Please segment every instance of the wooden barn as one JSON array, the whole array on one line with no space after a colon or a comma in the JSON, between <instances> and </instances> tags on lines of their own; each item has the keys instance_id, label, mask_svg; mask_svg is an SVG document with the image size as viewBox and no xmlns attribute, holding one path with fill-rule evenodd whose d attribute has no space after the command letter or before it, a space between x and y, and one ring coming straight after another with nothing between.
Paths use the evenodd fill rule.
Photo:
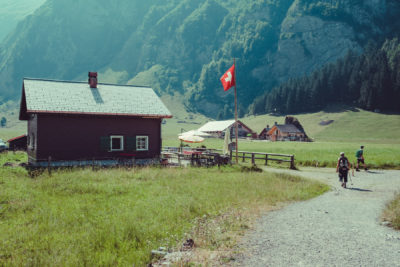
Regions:
<instances>
[{"instance_id":1,"label":"wooden barn","mask_svg":"<svg viewBox=\"0 0 400 267\"><path fill-rule=\"evenodd\" d=\"M27 147L27 135L25 134L11 139L10 139L7 141L9 145L9 150L13 151L17 150L21 150L26 151Z\"/></svg>"},{"instance_id":2,"label":"wooden barn","mask_svg":"<svg viewBox=\"0 0 400 267\"><path fill-rule=\"evenodd\" d=\"M221 138L224 136L225 131L229 128L234 129L235 125L235 120L226 120L224 121L212 121L207 123L198 129L198 131L204 132L210 134L214 137ZM257 134L247 126L245 124L238 120L238 137L242 137L242 138L246 137L257 138ZM232 138L235 134L235 130L230 131Z\"/></svg>"},{"instance_id":3,"label":"wooden barn","mask_svg":"<svg viewBox=\"0 0 400 267\"><path fill-rule=\"evenodd\" d=\"M105 165L114 165L122 162L130 162L134 164L146 164L158 162L160 156L162 143L161 136L161 123L164 118L171 118L172 115L152 89L147 87L107 84L97 83L97 73L89 72L89 83L81 82L61 81L24 78L23 83L19 119L28 121L28 146L27 151L30 165L39 166L47 165L49 160L55 166L86 165L90 164Z\"/></svg>"},{"instance_id":4,"label":"wooden barn","mask_svg":"<svg viewBox=\"0 0 400 267\"><path fill-rule=\"evenodd\" d=\"M305 133L298 129L295 125L291 124L287 124L281 125L275 124L267 133L267 139L271 140L272 141L306 141L306 137Z\"/></svg>"}]
</instances>

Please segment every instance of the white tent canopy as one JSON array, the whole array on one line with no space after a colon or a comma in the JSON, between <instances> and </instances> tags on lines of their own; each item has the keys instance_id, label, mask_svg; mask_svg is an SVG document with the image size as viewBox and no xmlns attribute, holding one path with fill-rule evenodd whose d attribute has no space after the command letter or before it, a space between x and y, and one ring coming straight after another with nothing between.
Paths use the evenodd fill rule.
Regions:
<instances>
[{"instance_id":1,"label":"white tent canopy","mask_svg":"<svg viewBox=\"0 0 400 267\"><path fill-rule=\"evenodd\" d=\"M185 132L179 134L179 136L192 136L190 135L197 136L202 136L204 137L211 136L210 134L197 130L193 130Z\"/></svg>"},{"instance_id":2,"label":"white tent canopy","mask_svg":"<svg viewBox=\"0 0 400 267\"><path fill-rule=\"evenodd\" d=\"M228 128L234 125L235 121L236 120L228 120L224 121L211 121L207 123L198 129L198 131L205 132L222 132L226 130Z\"/></svg>"},{"instance_id":3,"label":"white tent canopy","mask_svg":"<svg viewBox=\"0 0 400 267\"><path fill-rule=\"evenodd\" d=\"M193 135L182 135L184 136L179 136L179 139L184 142L191 143L200 143L204 141L204 138L199 136Z\"/></svg>"}]
</instances>

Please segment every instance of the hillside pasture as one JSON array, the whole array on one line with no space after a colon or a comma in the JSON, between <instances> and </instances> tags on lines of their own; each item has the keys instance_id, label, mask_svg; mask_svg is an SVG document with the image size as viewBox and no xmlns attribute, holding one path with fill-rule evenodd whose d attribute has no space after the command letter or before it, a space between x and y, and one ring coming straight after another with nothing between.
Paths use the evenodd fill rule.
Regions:
<instances>
[{"instance_id":1,"label":"hillside pasture","mask_svg":"<svg viewBox=\"0 0 400 267\"><path fill-rule=\"evenodd\" d=\"M316 113L312 113L291 115L299 119L308 136L316 141L320 141L354 143L367 143L390 144L400 144L400 114L385 114L372 112L354 108L335 106ZM267 124L271 126L276 122L283 125L285 116L261 115L259 116L250 116L242 119L242 121L259 134ZM327 125L321 125L319 122L333 120L333 122Z\"/></svg>"},{"instance_id":2,"label":"hillside pasture","mask_svg":"<svg viewBox=\"0 0 400 267\"><path fill-rule=\"evenodd\" d=\"M241 172L239 168L203 169L199 168L173 169L158 168L126 169L107 169L94 171L90 169L62 170L53 172L51 177L45 172L34 179L30 178L25 170L20 168L1 167L0 172L0 240L2 240L0 254L0 265L72 266L83 265L97 266L124 265L144 266L151 261L150 251L161 246L172 248L178 247L187 238L193 238L197 245L210 249L234 245L231 233L236 233L248 228L246 216L240 215L247 210L251 213L257 209L263 210L282 202L305 200L316 196L328 190L327 186L314 182L283 174ZM224 217L217 226L221 231L219 236L211 233L216 229L203 229L199 234L199 222L216 219L219 215Z\"/></svg>"}]
</instances>

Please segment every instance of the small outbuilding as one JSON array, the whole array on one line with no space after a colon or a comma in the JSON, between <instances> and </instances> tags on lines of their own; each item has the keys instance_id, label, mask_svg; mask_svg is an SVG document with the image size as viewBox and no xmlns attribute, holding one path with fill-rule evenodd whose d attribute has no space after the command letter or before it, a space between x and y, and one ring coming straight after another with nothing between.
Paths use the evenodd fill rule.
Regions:
<instances>
[{"instance_id":1,"label":"small outbuilding","mask_svg":"<svg viewBox=\"0 0 400 267\"><path fill-rule=\"evenodd\" d=\"M9 150L14 151L19 150L26 151L27 147L27 135L26 134L10 139L7 141L9 145Z\"/></svg>"},{"instance_id":2,"label":"small outbuilding","mask_svg":"<svg viewBox=\"0 0 400 267\"><path fill-rule=\"evenodd\" d=\"M19 118L28 122L27 151L29 164L36 166L46 166L50 159L53 166L85 165L89 164L114 165L120 162L130 162L134 164L147 164L159 161L162 146L161 131L161 124L163 119L173 117L152 88L146 87L97 83L97 72L89 72L89 83L81 82L35 79L25 78L23 82Z\"/></svg>"}]
</instances>

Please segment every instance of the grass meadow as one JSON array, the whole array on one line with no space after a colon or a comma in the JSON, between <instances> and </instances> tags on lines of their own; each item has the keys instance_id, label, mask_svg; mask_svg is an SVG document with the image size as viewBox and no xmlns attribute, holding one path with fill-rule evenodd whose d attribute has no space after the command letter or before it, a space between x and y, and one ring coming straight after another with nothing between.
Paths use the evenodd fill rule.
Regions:
<instances>
[{"instance_id":1,"label":"grass meadow","mask_svg":"<svg viewBox=\"0 0 400 267\"><path fill-rule=\"evenodd\" d=\"M30 178L25 169L18 167L0 167L0 266L14 265L19 266L33 265L38 266L77 266L86 265L93 266L128 265L143 266L151 261L150 251L161 246L173 248L179 246L185 238L193 238L197 244L209 249L217 249L222 246L228 246L232 242L230 236L209 234L212 229L206 229L199 234L199 222L225 216L217 228L229 233L247 229L246 221L241 219L241 213L247 210L277 205L278 203L303 200L314 197L328 190L327 186L295 177L281 174L242 172L239 167L213 168L167 168L107 169L95 171L88 169L61 170L53 172L51 177L45 172L34 179ZM1 154L9 160L21 160L21 155L9 153L13 155Z\"/></svg>"}]
</instances>

